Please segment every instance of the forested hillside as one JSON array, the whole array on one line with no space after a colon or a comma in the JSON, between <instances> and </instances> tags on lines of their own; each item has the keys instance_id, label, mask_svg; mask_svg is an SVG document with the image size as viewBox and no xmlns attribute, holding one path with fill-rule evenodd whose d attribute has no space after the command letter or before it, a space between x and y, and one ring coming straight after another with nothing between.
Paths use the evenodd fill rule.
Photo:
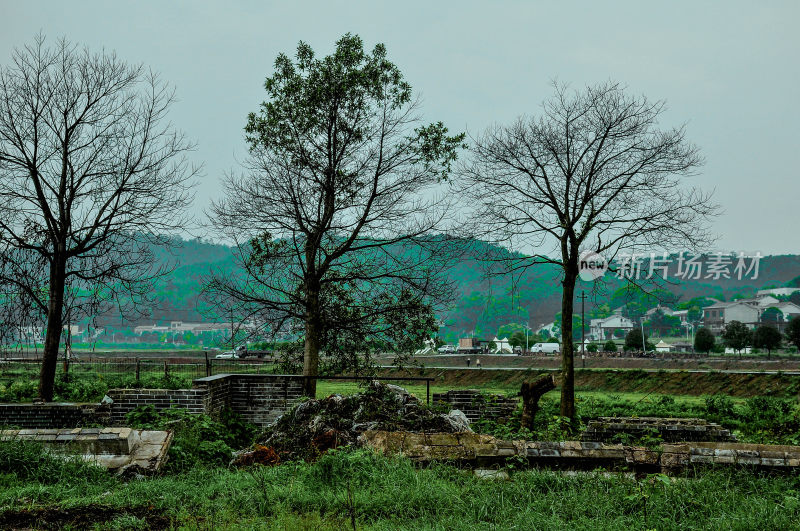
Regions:
<instances>
[{"instance_id":1,"label":"forested hillside","mask_svg":"<svg viewBox=\"0 0 800 531\"><path fill-rule=\"evenodd\" d=\"M521 326L526 323L534 329L553 321L560 309L560 280L557 268L551 265L542 265L514 275L490 276L480 257L490 254L503 256L504 251L484 242L473 242L472 251L465 257L454 262L449 274L454 286L453 304L439 314L443 323L442 336L449 341L473 332L477 336L494 336L500 327L513 323ZM765 256L760 262L758 278L727 278L672 281L658 286L642 282L644 290L630 289L627 281L607 272L602 283L579 283L578 291L585 290L587 294L586 308L589 315L601 315L611 309L627 304L649 305L661 301L667 304L675 304L698 297L711 297L721 300L754 295L757 289L800 284L800 256L796 255ZM173 320L194 321L215 319L227 320L225 315L215 315L213 308L199 298L203 283L213 269L221 272L232 271L234 267L233 248L201 240L183 241L172 253L160 248L156 254L162 262L174 266L172 272L158 282L156 303L138 323L165 322ZM110 315L105 318L108 323L119 323L119 316ZM670 271L673 279L675 271L672 265Z\"/></svg>"}]
</instances>

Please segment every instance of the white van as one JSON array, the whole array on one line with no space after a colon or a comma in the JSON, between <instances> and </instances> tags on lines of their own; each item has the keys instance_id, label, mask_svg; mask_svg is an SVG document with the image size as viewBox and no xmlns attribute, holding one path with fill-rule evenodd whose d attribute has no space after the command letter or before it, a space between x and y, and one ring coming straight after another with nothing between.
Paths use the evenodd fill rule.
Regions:
<instances>
[{"instance_id":1,"label":"white van","mask_svg":"<svg viewBox=\"0 0 800 531\"><path fill-rule=\"evenodd\" d=\"M560 343L536 343L531 347L530 351L533 353L539 353L554 354L560 351Z\"/></svg>"}]
</instances>

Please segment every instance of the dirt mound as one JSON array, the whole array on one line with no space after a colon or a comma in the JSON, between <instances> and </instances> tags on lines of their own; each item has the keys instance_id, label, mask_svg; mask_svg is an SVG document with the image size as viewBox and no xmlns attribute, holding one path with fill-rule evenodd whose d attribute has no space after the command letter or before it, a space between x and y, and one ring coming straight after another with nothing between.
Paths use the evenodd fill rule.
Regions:
<instances>
[{"instance_id":1,"label":"dirt mound","mask_svg":"<svg viewBox=\"0 0 800 531\"><path fill-rule=\"evenodd\" d=\"M359 435L368 430L427 432L442 432L449 433L471 431L465 417L457 412L438 413L419 402L416 398L400 387L372 381L363 392L348 396L332 395L320 400L308 400L295 406L269 426L259 441L260 445L273 448L278 452L282 460L300 458L313 459L329 449L356 443Z\"/></svg>"}]
</instances>

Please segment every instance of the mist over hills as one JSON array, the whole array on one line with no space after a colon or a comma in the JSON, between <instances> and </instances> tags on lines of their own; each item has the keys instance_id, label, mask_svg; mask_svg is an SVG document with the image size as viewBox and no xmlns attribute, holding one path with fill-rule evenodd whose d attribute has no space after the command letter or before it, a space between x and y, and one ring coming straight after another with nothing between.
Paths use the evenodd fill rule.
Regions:
<instances>
[{"instance_id":1,"label":"mist over hills","mask_svg":"<svg viewBox=\"0 0 800 531\"><path fill-rule=\"evenodd\" d=\"M488 254L511 256L509 252L485 242L475 241L472 246L472 256L455 261L448 274L454 286L454 303L439 315L444 326L440 334L448 341L472 332L477 336L493 336L501 326L511 323L531 326L534 330L544 324L552 322L561 305L560 273L556 266L549 264L538 265L515 275L489 276L479 257ZM648 297L640 290L628 290L629 283L609 272L597 283L578 282L576 293L587 292L586 311L595 315L637 299L644 304L657 303L659 299L670 305L697 297L710 297L721 300L753 296L758 289L800 284L800 255L764 256L759 263L758 278L751 278L753 273L740 279L734 275L705 278L675 280L677 264L674 256L668 270L670 282L659 285L642 282L646 292L657 293L658 297ZM214 315L213 309L199 299L203 282L213 270L222 272L235 270L234 249L228 246L203 240L181 241L179 246L171 251L164 248L153 250L156 256L163 264L172 264L173 270L157 282L154 305L148 309L145 317L125 322L119 316L107 315L104 320L111 325L164 323L171 321L227 320L225 316ZM704 256L701 261L706 267L711 257Z\"/></svg>"}]
</instances>

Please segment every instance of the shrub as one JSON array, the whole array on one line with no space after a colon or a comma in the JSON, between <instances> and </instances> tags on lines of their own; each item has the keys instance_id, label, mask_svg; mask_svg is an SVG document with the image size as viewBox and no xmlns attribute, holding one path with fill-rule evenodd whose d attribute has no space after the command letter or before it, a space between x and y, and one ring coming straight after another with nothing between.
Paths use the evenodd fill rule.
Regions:
<instances>
[{"instance_id":1,"label":"shrub","mask_svg":"<svg viewBox=\"0 0 800 531\"><path fill-rule=\"evenodd\" d=\"M707 396L704 398L706 411L711 415L724 416L732 416L734 413L734 403L731 397L727 395L721 395L717 395Z\"/></svg>"},{"instance_id":2,"label":"shrub","mask_svg":"<svg viewBox=\"0 0 800 531\"><path fill-rule=\"evenodd\" d=\"M204 414L191 414L186 409L174 408L158 411L151 405L137 407L127 415L127 421L130 426L145 429L166 429L174 431L174 439L170 448L167 469L173 471L184 471L196 466L226 466L232 457L234 449L249 446L253 441L258 430L255 426L244 421L240 416L229 410L224 410L216 419Z\"/></svg>"}]
</instances>

